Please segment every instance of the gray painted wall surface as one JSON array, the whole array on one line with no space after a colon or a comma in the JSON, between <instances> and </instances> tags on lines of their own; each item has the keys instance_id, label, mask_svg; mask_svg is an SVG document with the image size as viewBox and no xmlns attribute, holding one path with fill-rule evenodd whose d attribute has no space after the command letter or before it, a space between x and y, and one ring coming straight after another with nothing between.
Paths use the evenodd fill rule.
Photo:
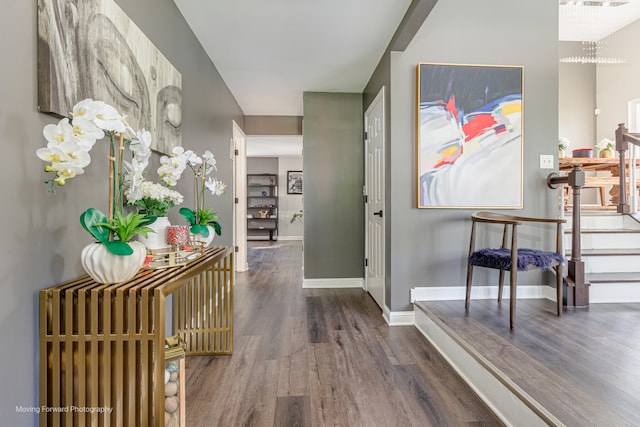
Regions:
<instances>
[{"instance_id":1,"label":"gray painted wall surface","mask_svg":"<svg viewBox=\"0 0 640 427\"><path fill-rule=\"evenodd\" d=\"M244 130L246 135L302 135L302 116L245 116L245 128Z\"/></svg>"},{"instance_id":2,"label":"gray painted wall surface","mask_svg":"<svg viewBox=\"0 0 640 427\"><path fill-rule=\"evenodd\" d=\"M314 93L306 92L304 96L303 158L304 184L304 275L306 279L323 278L362 278L364 274L364 217L362 187L364 183L363 170L363 124L362 95L350 93Z\"/></svg>"},{"instance_id":3,"label":"gray painted wall surface","mask_svg":"<svg viewBox=\"0 0 640 427\"><path fill-rule=\"evenodd\" d=\"M247 174L278 174L278 157L247 157Z\"/></svg>"},{"instance_id":4,"label":"gray painted wall surface","mask_svg":"<svg viewBox=\"0 0 640 427\"><path fill-rule=\"evenodd\" d=\"M640 97L640 53L637 46L640 35L640 21L636 21L605 40L609 49L610 56L620 56L626 58L627 62L622 65L597 65L596 95L597 103L600 113L597 117L597 127L596 142L604 138L615 139L615 129L619 123L628 123L628 102Z\"/></svg>"},{"instance_id":5,"label":"gray painted wall surface","mask_svg":"<svg viewBox=\"0 0 640 427\"><path fill-rule=\"evenodd\" d=\"M97 143L92 152L92 162L84 175L69 181L55 196L49 195L42 181L45 177L42 171L44 164L35 155L36 149L45 145L42 128L58 119L37 112L36 46L37 38L36 1L12 3L0 17L3 33L12 36L0 38L0 51L3 57L12 59L3 62L0 84L0 128L5 164L0 170L4 205L1 218L6 227L1 244L0 271L2 297L0 301L0 375L7 387L0 405L3 426L38 426L37 414L16 412L16 406L38 406L39 365L38 360L38 291L84 273L79 260L81 249L92 240L78 223L79 213L91 206L107 209L106 144ZM183 145L200 153L207 149L213 151L218 161L218 177L232 184L232 166L229 157L229 141L232 131L232 118L243 126L243 114L230 92L171 0L143 0L132 2L119 0L120 6L183 75ZM222 216L223 236L216 241L220 244L230 245L232 240L232 190L221 198L209 202ZM185 206L192 205L190 184L184 179L179 188L187 199ZM177 223L182 218L174 215L171 220Z\"/></svg>"},{"instance_id":6,"label":"gray painted wall surface","mask_svg":"<svg viewBox=\"0 0 640 427\"><path fill-rule=\"evenodd\" d=\"M287 194L287 171L303 171L303 156L282 156L278 158L279 180L279 197L278 204L279 220L278 224L279 232L279 239L289 239L302 240L303 232L303 220L298 219L292 223L291 221L294 214L299 213L303 210L303 200L304 194Z\"/></svg>"},{"instance_id":7,"label":"gray painted wall surface","mask_svg":"<svg viewBox=\"0 0 640 427\"><path fill-rule=\"evenodd\" d=\"M392 311L410 310L410 289L419 286L462 286L465 282L471 210L415 209L415 67L418 62L524 65L524 209L515 211L519 214L536 216L557 215L556 193L547 189L546 180L549 170L539 170L539 154L557 154L558 118L558 9L556 1L516 2L505 0L489 0L481 2L470 0L450 0L445 2L438 2L406 51L391 53L391 154L389 174L393 179L387 190L392 197L387 210L391 217L390 249L387 253L391 266L387 283L391 290L390 307ZM484 273L474 276L475 283L497 284L494 273ZM520 278L521 284L539 283L540 275L528 272ZM544 234L531 236L531 241L552 236Z\"/></svg>"},{"instance_id":8,"label":"gray painted wall surface","mask_svg":"<svg viewBox=\"0 0 640 427\"><path fill-rule=\"evenodd\" d=\"M596 119L594 113L596 106L596 64L589 64L559 63L559 135L567 138L572 142L566 154L569 158L572 150L583 147L589 147L593 148L596 141ZM560 58L567 56L579 56L583 55L581 42L560 42L559 47L559 54Z\"/></svg>"}]
</instances>

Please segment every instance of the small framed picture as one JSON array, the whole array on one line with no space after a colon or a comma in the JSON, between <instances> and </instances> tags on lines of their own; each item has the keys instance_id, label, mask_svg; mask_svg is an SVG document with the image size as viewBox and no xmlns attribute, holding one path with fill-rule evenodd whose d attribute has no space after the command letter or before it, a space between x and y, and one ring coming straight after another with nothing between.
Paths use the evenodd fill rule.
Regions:
<instances>
[{"instance_id":1,"label":"small framed picture","mask_svg":"<svg viewBox=\"0 0 640 427\"><path fill-rule=\"evenodd\" d=\"M303 194L303 171L287 171L287 194Z\"/></svg>"}]
</instances>

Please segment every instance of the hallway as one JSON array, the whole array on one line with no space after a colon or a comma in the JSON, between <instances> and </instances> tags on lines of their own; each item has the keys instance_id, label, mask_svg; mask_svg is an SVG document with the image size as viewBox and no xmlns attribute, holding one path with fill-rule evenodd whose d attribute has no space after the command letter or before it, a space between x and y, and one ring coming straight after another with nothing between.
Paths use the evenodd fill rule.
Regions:
<instances>
[{"instance_id":1,"label":"hallway","mask_svg":"<svg viewBox=\"0 0 640 427\"><path fill-rule=\"evenodd\" d=\"M235 311L234 350L232 356L195 356L187 358L187 424L193 426L435 426L470 424L492 426L501 424L457 376L413 326L388 327L373 299L361 289L302 290L301 241L249 242L249 272L236 274L234 302Z\"/></svg>"}]
</instances>

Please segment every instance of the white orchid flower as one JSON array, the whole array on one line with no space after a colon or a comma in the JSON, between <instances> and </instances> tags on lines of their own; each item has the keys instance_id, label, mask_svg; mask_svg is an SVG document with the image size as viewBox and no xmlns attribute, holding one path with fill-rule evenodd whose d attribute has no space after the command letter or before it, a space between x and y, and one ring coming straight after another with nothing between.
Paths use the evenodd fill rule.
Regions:
<instances>
[{"instance_id":1,"label":"white orchid flower","mask_svg":"<svg viewBox=\"0 0 640 427\"><path fill-rule=\"evenodd\" d=\"M143 129L143 130L137 132L135 139L131 141L129 147L133 154L135 158L139 159L139 161L148 163L151 156L151 134L147 131Z\"/></svg>"},{"instance_id":2,"label":"white orchid flower","mask_svg":"<svg viewBox=\"0 0 640 427\"><path fill-rule=\"evenodd\" d=\"M126 126L122 117L115 108L100 101L95 101L96 115L93 121L100 129L120 133L126 132Z\"/></svg>"},{"instance_id":3,"label":"white orchid flower","mask_svg":"<svg viewBox=\"0 0 640 427\"><path fill-rule=\"evenodd\" d=\"M198 165L202 164L202 158L199 157L196 153L191 150L187 150L183 155L191 167L194 168Z\"/></svg>"},{"instance_id":4,"label":"white orchid flower","mask_svg":"<svg viewBox=\"0 0 640 427\"><path fill-rule=\"evenodd\" d=\"M70 140L73 138L73 128L66 117L58 122L58 124L49 124L44 127L43 131L43 135L47 141L51 144L59 145L60 144Z\"/></svg>"},{"instance_id":5,"label":"white orchid flower","mask_svg":"<svg viewBox=\"0 0 640 427\"><path fill-rule=\"evenodd\" d=\"M205 174L206 175L210 174L212 171L217 170L216 161L215 156L211 152L207 150L202 156L203 160L204 160Z\"/></svg>"},{"instance_id":6,"label":"white orchid flower","mask_svg":"<svg viewBox=\"0 0 640 427\"><path fill-rule=\"evenodd\" d=\"M223 183L223 182L211 177L209 177L205 183L205 187L210 191L212 195L219 196L220 196L225 193L226 188L226 184Z\"/></svg>"},{"instance_id":7,"label":"white orchid flower","mask_svg":"<svg viewBox=\"0 0 640 427\"><path fill-rule=\"evenodd\" d=\"M68 163L59 169L56 169L56 175L55 182L59 185L64 185L66 180L72 178L76 176L84 173L84 170L81 168Z\"/></svg>"},{"instance_id":8,"label":"white orchid flower","mask_svg":"<svg viewBox=\"0 0 640 427\"><path fill-rule=\"evenodd\" d=\"M76 165L83 168L89 165L91 160L90 155L88 150L72 141L69 141L64 143L56 146L61 150L68 156L70 162L72 162Z\"/></svg>"},{"instance_id":9,"label":"white orchid flower","mask_svg":"<svg viewBox=\"0 0 640 427\"><path fill-rule=\"evenodd\" d=\"M82 117L88 120L93 120L96 116L98 111L97 107L98 103L90 98L87 98L77 103L74 107L71 114L75 118Z\"/></svg>"},{"instance_id":10,"label":"white orchid flower","mask_svg":"<svg viewBox=\"0 0 640 427\"><path fill-rule=\"evenodd\" d=\"M72 122L73 136L78 145L91 149L97 140L104 138L104 132L94 124L95 123L83 117L77 117Z\"/></svg>"},{"instance_id":11,"label":"white orchid flower","mask_svg":"<svg viewBox=\"0 0 640 427\"><path fill-rule=\"evenodd\" d=\"M47 147L45 148L40 148L36 150L37 157L46 162L52 163L51 164L48 169L56 170L58 164L68 162L70 158L63 150L58 147Z\"/></svg>"}]
</instances>

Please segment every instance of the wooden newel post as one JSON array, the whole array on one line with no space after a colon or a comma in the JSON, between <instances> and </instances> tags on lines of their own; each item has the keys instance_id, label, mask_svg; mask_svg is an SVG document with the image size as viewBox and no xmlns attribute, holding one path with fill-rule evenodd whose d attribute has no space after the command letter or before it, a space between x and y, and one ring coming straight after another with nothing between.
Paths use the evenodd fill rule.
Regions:
<instances>
[{"instance_id":1,"label":"wooden newel post","mask_svg":"<svg viewBox=\"0 0 640 427\"><path fill-rule=\"evenodd\" d=\"M585 175L581 164L576 164L568 175L564 176L559 176L553 173L548 176L547 183L550 188L557 188L559 184L566 184L572 187L573 204L572 225L572 238L571 257L568 263L567 276L564 282L564 295L563 302L565 306L582 307L587 307L589 304L589 288L590 284L586 282L584 264L581 258L581 226L580 222L581 216L580 208L581 204L581 189L585 183Z\"/></svg>"}]
</instances>

